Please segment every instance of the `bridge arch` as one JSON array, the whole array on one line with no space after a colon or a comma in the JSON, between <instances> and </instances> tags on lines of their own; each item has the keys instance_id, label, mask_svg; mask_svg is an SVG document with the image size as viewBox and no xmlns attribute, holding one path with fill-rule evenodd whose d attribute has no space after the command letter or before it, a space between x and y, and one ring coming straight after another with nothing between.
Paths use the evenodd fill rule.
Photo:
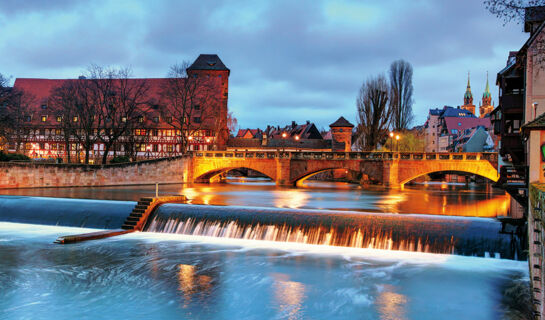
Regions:
<instances>
[{"instance_id":1,"label":"bridge arch","mask_svg":"<svg viewBox=\"0 0 545 320\"><path fill-rule=\"evenodd\" d=\"M398 170L398 181L400 186L401 186L421 176L438 172L456 172L474 174L488 179L495 182L499 180L499 174L497 170L490 162L486 161L427 161L427 162L400 164Z\"/></svg>"},{"instance_id":2,"label":"bridge arch","mask_svg":"<svg viewBox=\"0 0 545 320\"><path fill-rule=\"evenodd\" d=\"M241 169L250 169L254 171L258 172L266 176L273 181L275 181L275 177L271 177L266 173L256 169L245 166L237 166L233 167L228 167L213 169L200 175L195 177L194 180L196 182L206 183L215 181L218 178L222 175L232 170Z\"/></svg>"},{"instance_id":3,"label":"bridge arch","mask_svg":"<svg viewBox=\"0 0 545 320\"><path fill-rule=\"evenodd\" d=\"M382 179L382 162L372 162L346 161L315 161L311 160L306 162L304 166L293 165L291 184L296 186L307 179L319 173L334 170L347 170L350 172L356 172L367 177L371 182L380 182Z\"/></svg>"}]
</instances>

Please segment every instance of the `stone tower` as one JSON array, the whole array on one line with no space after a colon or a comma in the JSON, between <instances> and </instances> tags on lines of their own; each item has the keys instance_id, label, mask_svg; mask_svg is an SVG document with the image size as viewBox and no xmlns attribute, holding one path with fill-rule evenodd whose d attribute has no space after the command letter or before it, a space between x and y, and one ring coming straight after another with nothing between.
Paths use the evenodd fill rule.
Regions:
<instances>
[{"instance_id":1,"label":"stone tower","mask_svg":"<svg viewBox=\"0 0 545 320\"><path fill-rule=\"evenodd\" d=\"M355 126L341 116L340 118L330 125L332 136L332 151L343 151L347 152L351 151L352 137L352 128Z\"/></svg>"},{"instance_id":2,"label":"stone tower","mask_svg":"<svg viewBox=\"0 0 545 320\"><path fill-rule=\"evenodd\" d=\"M494 108L493 104L492 103L491 95L489 87L488 76L488 72L487 74L487 78L486 87L482 97L482 101L480 106L479 109L479 117L482 118L489 114Z\"/></svg>"},{"instance_id":3,"label":"stone tower","mask_svg":"<svg viewBox=\"0 0 545 320\"><path fill-rule=\"evenodd\" d=\"M470 112L474 115L475 115L475 105L473 105L473 98L470 85L470 77L468 72L468 79L466 91L464 95L464 105L461 106L461 109L464 109Z\"/></svg>"},{"instance_id":4,"label":"stone tower","mask_svg":"<svg viewBox=\"0 0 545 320\"><path fill-rule=\"evenodd\" d=\"M227 126L228 106L228 80L230 71L216 54L200 54L198 58L186 70L188 78L194 78L198 87L196 93L196 100L200 101L201 107L200 113L202 124L197 124L200 128L208 130L215 135L215 144L217 149L224 150L229 135L229 131Z\"/></svg>"}]
</instances>

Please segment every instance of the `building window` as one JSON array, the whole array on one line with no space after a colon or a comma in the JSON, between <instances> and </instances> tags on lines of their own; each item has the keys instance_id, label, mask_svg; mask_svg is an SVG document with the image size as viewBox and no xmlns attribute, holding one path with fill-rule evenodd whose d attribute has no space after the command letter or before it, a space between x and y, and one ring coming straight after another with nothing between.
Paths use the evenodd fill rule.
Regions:
<instances>
[{"instance_id":1,"label":"building window","mask_svg":"<svg viewBox=\"0 0 545 320\"><path fill-rule=\"evenodd\" d=\"M166 120L167 123L172 123L172 117L167 117Z\"/></svg>"},{"instance_id":2,"label":"building window","mask_svg":"<svg viewBox=\"0 0 545 320\"><path fill-rule=\"evenodd\" d=\"M457 134L458 132L458 130L456 129L452 129L451 132L453 134Z\"/></svg>"},{"instance_id":3,"label":"building window","mask_svg":"<svg viewBox=\"0 0 545 320\"><path fill-rule=\"evenodd\" d=\"M41 107L42 110L44 110L48 107L47 106L46 104L42 104Z\"/></svg>"},{"instance_id":4,"label":"building window","mask_svg":"<svg viewBox=\"0 0 545 320\"><path fill-rule=\"evenodd\" d=\"M145 136L146 134L146 129L135 129L135 135L140 136Z\"/></svg>"},{"instance_id":5,"label":"building window","mask_svg":"<svg viewBox=\"0 0 545 320\"><path fill-rule=\"evenodd\" d=\"M155 129L153 129L152 134L154 136L158 136L159 130Z\"/></svg>"},{"instance_id":6,"label":"building window","mask_svg":"<svg viewBox=\"0 0 545 320\"><path fill-rule=\"evenodd\" d=\"M461 126L462 125L461 122L458 122L458 126Z\"/></svg>"},{"instance_id":7,"label":"building window","mask_svg":"<svg viewBox=\"0 0 545 320\"><path fill-rule=\"evenodd\" d=\"M155 116L157 117L153 117L153 121L154 123L158 123L159 121L159 117Z\"/></svg>"},{"instance_id":8,"label":"building window","mask_svg":"<svg viewBox=\"0 0 545 320\"><path fill-rule=\"evenodd\" d=\"M57 122L61 122L62 120L62 116L57 116L56 119Z\"/></svg>"},{"instance_id":9,"label":"building window","mask_svg":"<svg viewBox=\"0 0 545 320\"><path fill-rule=\"evenodd\" d=\"M78 122L78 117L76 116L73 117L73 122Z\"/></svg>"},{"instance_id":10,"label":"building window","mask_svg":"<svg viewBox=\"0 0 545 320\"><path fill-rule=\"evenodd\" d=\"M193 122L199 124L197 123L201 123L201 118L199 117L194 117Z\"/></svg>"},{"instance_id":11,"label":"building window","mask_svg":"<svg viewBox=\"0 0 545 320\"><path fill-rule=\"evenodd\" d=\"M138 118L138 122L141 123L145 122L144 121L144 117L143 116L139 116Z\"/></svg>"},{"instance_id":12,"label":"building window","mask_svg":"<svg viewBox=\"0 0 545 320\"><path fill-rule=\"evenodd\" d=\"M158 152L158 145L157 144L153 144L152 148L153 152Z\"/></svg>"},{"instance_id":13,"label":"building window","mask_svg":"<svg viewBox=\"0 0 545 320\"><path fill-rule=\"evenodd\" d=\"M39 147L41 150L45 150L45 143L39 143Z\"/></svg>"},{"instance_id":14,"label":"building window","mask_svg":"<svg viewBox=\"0 0 545 320\"><path fill-rule=\"evenodd\" d=\"M45 136L45 129L40 129L39 131L39 135L44 136Z\"/></svg>"},{"instance_id":15,"label":"building window","mask_svg":"<svg viewBox=\"0 0 545 320\"><path fill-rule=\"evenodd\" d=\"M127 117L125 116L124 115L121 119L122 122L125 123L127 122Z\"/></svg>"},{"instance_id":16,"label":"building window","mask_svg":"<svg viewBox=\"0 0 545 320\"><path fill-rule=\"evenodd\" d=\"M41 120L42 122L46 122L47 120L47 116L45 115L43 116L41 116Z\"/></svg>"},{"instance_id":17,"label":"building window","mask_svg":"<svg viewBox=\"0 0 545 320\"><path fill-rule=\"evenodd\" d=\"M200 105L194 105L194 110L200 110Z\"/></svg>"},{"instance_id":18,"label":"building window","mask_svg":"<svg viewBox=\"0 0 545 320\"><path fill-rule=\"evenodd\" d=\"M31 120L31 116L25 116L24 119L25 122L30 122Z\"/></svg>"},{"instance_id":19,"label":"building window","mask_svg":"<svg viewBox=\"0 0 545 320\"><path fill-rule=\"evenodd\" d=\"M61 129L55 129L55 134L57 135L61 135Z\"/></svg>"},{"instance_id":20,"label":"building window","mask_svg":"<svg viewBox=\"0 0 545 320\"><path fill-rule=\"evenodd\" d=\"M173 145L166 145L166 151L169 152L173 152L174 148L173 150Z\"/></svg>"},{"instance_id":21,"label":"building window","mask_svg":"<svg viewBox=\"0 0 545 320\"><path fill-rule=\"evenodd\" d=\"M50 149L56 151L57 149L57 144L55 143L51 144L50 145Z\"/></svg>"}]
</instances>

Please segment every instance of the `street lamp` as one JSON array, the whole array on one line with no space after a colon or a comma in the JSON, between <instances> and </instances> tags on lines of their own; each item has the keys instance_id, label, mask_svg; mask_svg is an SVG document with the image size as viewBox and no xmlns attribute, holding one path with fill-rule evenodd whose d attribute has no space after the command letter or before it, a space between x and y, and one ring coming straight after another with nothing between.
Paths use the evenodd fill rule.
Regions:
<instances>
[{"instance_id":1,"label":"street lamp","mask_svg":"<svg viewBox=\"0 0 545 320\"><path fill-rule=\"evenodd\" d=\"M393 143L394 133L392 132L389 133L390 139L391 148L390 149L392 153L393 151Z\"/></svg>"},{"instance_id":2,"label":"street lamp","mask_svg":"<svg viewBox=\"0 0 545 320\"><path fill-rule=\"evenodd\" d=\"M396 151L399 152L399 149L398 142L400 138L399 134L398 136L397 134L395 138L396 140Z\"/></svg>"},{"instance_id":3,"label":"street lamp","mask_svg":"<svg viewBox=\"0 0 545 320\"><path fill-rule=\"evenodd\" d=\"M283 145L282 152L286 151L285 150L285 146L286 146L285 140L287 136L287 133L285 132L283 132L281 136L282 136L282 147Z\"/></svg>"}]
</instances>

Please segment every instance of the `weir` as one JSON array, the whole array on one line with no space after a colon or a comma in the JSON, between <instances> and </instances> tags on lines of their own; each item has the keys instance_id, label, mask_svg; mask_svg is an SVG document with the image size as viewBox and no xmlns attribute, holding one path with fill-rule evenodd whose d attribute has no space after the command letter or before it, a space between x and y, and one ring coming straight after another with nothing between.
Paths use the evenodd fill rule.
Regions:
<instances>
[{"instance_id":1,"label":"weir","mask_svg":"<svg viewBox=\"0 0 545 320\"><path fill-rule=\"evenodd\" d=\"M157 209L144 227L144 231L201 236L302 243L306 244L409 251L486 257L487 256L511 259L525 259L520 239L514 234L503 233L501 222L492 219L430 216L426 215L406 215L316 210L211 206L183 204L165 204Z\"/></svg>"},{"instance_id":2,"label":"weir","mask_svg":"<svg viewBox=\"0 0 545 320\"><path fill-rule=\"evenodd\" d=\"M508 259L526 259L519 231L506 232L506 228L497 219L405 214L393 214L322 210L199 205L176 203L165 203L171 200L178 202L186 199L182 196L174 197L151 198L149 208L140 210L135 202L28 197L0 196L0 221L104 229L110 230L80 235L59 237L56 243L69 243L102 238L141 230L145 232L172 233L197 236L300 243L304 244L394 250L487 257L498 257ZM136 213L138 220L129 231L120 228Z\"/></svg>"}]
</instances>

